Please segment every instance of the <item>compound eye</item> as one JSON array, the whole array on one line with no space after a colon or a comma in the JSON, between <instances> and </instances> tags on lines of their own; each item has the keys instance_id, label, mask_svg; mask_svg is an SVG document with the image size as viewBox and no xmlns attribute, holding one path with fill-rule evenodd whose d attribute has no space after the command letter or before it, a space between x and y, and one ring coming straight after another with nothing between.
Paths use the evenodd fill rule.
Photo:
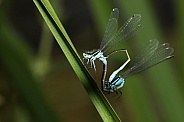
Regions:
<instances>
[{"instance_id":1,"label":"compound eye","mask_svg":"<svg viewBox=\"0 0 184 122\"><path fill-rule=\"evenodd\" d=\"M84 53L83 52L83 57L87 59L91 58L91 55Z\"/></svg>"},{"instance_id":2,"label":"compound eye","mask_svg":"<svg viewBox=\"0 0 184 122\"><path fill-rule=\"evenodd\" d=\"M110 87L110 85L106 80L104 84L105 89L109 89Z\"/></svg>"},{"instance_id":3,"label":"compound eye","mask_svg":"<svg viewBox=\"0 0 184 122\"><path fill-rule=\"evenodd\" d=\"M86 53L83 53L84 58L86 55Z\"/></svg>"},{"instance_id":4,"label":"compound eye","mask_svg":"<svg viewBox=\"0 0 184 122\"><path fill-rule=\"evenodd\" d=\"M87 58L88 56L88 54L84 53L83 52L83 57Z\"/></svg>"}]
</instances>

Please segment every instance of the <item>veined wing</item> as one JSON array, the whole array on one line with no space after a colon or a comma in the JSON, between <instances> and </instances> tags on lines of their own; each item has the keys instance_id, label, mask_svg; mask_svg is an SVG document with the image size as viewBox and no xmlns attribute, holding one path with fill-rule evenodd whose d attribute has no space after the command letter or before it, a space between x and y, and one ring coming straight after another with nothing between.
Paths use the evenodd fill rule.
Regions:
<instances>
[{"instance_id":1,"label":"veined wing","mask_svg":"<svg viewBox=\"0 0 184 122\"><path fill-rule=\"evenodd\" d=\"M133 64L128 70L123 73L123 76L125 76L131 72L135 71L136 69L142 65L153 55L155 51L158 47L159 42L156 40L150 40L148 45L143 50L142 49L140 53L139 51L139 53L136 57L133 61L132 60Z\"/></svg>"},{"instance_id":2,"label":"veined wing","mask_svg":"<svg viewBox=\"0 0 184 122\"><path fill-rule=\"evenodd\" d=\"M111 12L111 14L109 18L108 23L106 27L106 29L104 35L104 36L100 45L100 49L103 50L105 48L108 41L112 39L111 38L115 35L117 31L118 25L119 12L118 8L114 8Z\"/></svg>"},{"instance_id":3,"label":"veined wing","mask_svg":"<svg viewBox=\"0 0 184 122\"><path fill-rule=\"evenodd\" d=\"M133 16L129 18L121 28L110 38L109 39L103 47L102 50L105 50L102 52L104 52L117 45L119 42L124 41L130 38L131 37L139 30L144 26L140 24L138 24L139 20L140 22L141 16L140 14L134 14Z\"/></svg>"},{"instance_id":4,"label":"veined wing","mask_svg":"<svg viewBox=\"0 0 184 122\"><path fill-rule=\"evenodd\" d=\"M174 52L174 49L170 47L168 43L165 43L161 45L155 50L154 48L154 50L150 49L150 55L143 55L145 56L144 58L142 54L138 55L138 56L135 61L138 62L133 65L133 66L123 73L122 77L125 78L126 78L132 75L136 74L149 68L164 61L173 57L172 53Z\"/></svg>"},{"instance_id":5,"label":"veined wing","mask_svg":"<svg viewBox=\"0 0 184 122\"><path fill-rule=\"evenodd\" d=\"M148 57L150 57L154 54L155 50L157 50L159 44L158 40L154 39L153 40L149 40L149 42L143 50L142 49L140 53L139 51L139 53L136 57L133 62L136 63L141 63L141 60L145 60L150 58Z\"/></svg>"}]
</instances>

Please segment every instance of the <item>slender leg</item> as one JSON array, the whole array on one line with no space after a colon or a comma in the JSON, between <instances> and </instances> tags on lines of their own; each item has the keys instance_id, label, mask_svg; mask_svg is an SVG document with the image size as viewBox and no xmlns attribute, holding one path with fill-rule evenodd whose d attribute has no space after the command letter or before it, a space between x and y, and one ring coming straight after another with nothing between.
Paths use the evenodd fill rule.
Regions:
<instances>
[{"instance_id":1,"label":"slender leg","mask_svg":"<svg viewBox=\"0 0 184 122\"><path fill-rule=\"evenodd\" d=\"M94 60L92 62L93 67L96 73L96 68Z\"/></svg>"},{"instance_id":2,"label":"slender leg","mask_svg":"<svg viewBox=\"0 0 184 122\"><path fill-rule=\"evenodd\" d=\"M92 58L89 60L88 61L87 65L90 61L90 67L87 69L94 69L94 70L96 74L96 70L95 61L94 63L95 59L93 58Z\"/></svg>"},{"instance_id":3,"label":"slender leg","mask_svg":"<svg viewBox=\"0 0 184 122\"><path fill-rule=\"evenodd\" d=\"M86 68L89 70L93 68L92 65L91 61L89 60L91 59L87 59L86 63L84 57L83 60L85 65L89 64L90 61L90 67Z\"/></svg>"},{"instance_id":4,"label":"slender leg","mask_svg":"<svg viewBox=\"0 0 184 122\"><path fill-rule=\"evenodd\" d=\"M89 58L87 61L87 65L89 62Z\"/></svg>"},{"instance_id":5,"label":"slender leg","mask_svg":"<svg viewBox=\"0 0 184 122\"><path fill-rule=\"evenodd\" d=\"M122 92L121 91L117 89L118 90L120 94L118 98L117 98L115 102L117 102L121 96L122 94Z\"/></svg>"}]
</instances>

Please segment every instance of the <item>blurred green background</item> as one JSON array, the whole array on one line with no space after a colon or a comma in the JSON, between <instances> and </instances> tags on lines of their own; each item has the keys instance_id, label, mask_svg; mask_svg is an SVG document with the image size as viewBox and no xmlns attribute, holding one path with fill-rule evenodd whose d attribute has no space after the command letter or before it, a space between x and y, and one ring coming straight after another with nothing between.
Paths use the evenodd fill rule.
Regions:
<instances>
[{"instance_id":1,"label":"blurred green background","mask_svg":"<svg viewBox=\"0 0 184 122\"><path fill-rule=\"evenodd\" d=\"M82 57L82 52L99 47L111 10L115 7L119 8L120 12L119 27L131 16L136 13L143 15L140 23L144 24L144 28L131 39L118 45L115 49L125 48L129 49L132 59L136 54L137 50L141 49L148 40L157 38L160 42L168 42L175 49L174 58L158 65L144 72L127 79L125 85L121 90L123 94L117 101L118 95L114 94L105 94L118 114L122 121L131 122L183 122L184 118L184 85L183 81L184 61L183 51L184 39L184 19L183 8L184 2L181 0L141 0L137 1L133 0L87 0L80 0L76 1L72 0L58 0L51 2L54 8L78 52ZM0 0L0 122L19 122L46 121L50 122L57 121L63 121L70 122L74 121L97 122L102 120L89 98L88 95L69 64L37 9L32 1L25 1L21 0L17 1L4 0ZM108 67L108 75L125 61L124 57L120 58L114 56ZM101 64L97 61L97 71L96 76L92 69L90 72L100 86Z\"/></svg>"}]
</instances>

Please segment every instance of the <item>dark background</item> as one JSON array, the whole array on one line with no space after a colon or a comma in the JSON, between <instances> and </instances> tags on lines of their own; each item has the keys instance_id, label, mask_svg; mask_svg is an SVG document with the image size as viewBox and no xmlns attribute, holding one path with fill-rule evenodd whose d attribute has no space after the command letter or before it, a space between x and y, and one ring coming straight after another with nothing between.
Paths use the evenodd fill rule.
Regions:
<instances>
[{"instance_id":1,"label":"dark background","mask_svg":"<svg viewBox=\"0 0 184 122\"><path fill-rule=\"evenodd\" d=\"M144 72L127 79L125 85L121 90L124 94L117 100L119 95L113 94L105 94L118 114L122 121L131 122L154 122L158 121L163 122L182 122L184 110L183 78L184 62L183 50L184 32L184 26L183 2L179 0L174 1L170 0L148 0L150 1L142 0L138 1L132 0L96 1L76 0L58 0L56 1L51 1L51 3L79 54L82 58L82 52L98 48L100 44L111 10L115 7L119 8L120 14L119 27L133 14L138 13L142 15L142 19L140 23L144 23L144 28L133 38L129 41L121 43L115 48L127 48L133 57L139 49L141 49L146 42L151 39L158 39L160 43L167 42L175 49L174 53L175 57ZM89 98L87 93L80 82L54 38L36 7L33 1L23 0L16 1L4 0L0 0L0 24L1 28L0 39L1 56L0 73L0 121L5 122L36 121L37 118L29 105L29 101L25 101L27 89L23 89L28 82L23 79L31 80L23 74L29 69L36 84L36 87L41 90L49 106L52 110L54 115L61 120L70 122L75 121L84 121L91 122L102 121L94 106ZM108 71L108 75L119 66L122 64L125 57L119 58L120 55L116 55L110 62ZM96 78L97 84L99 84L101 73L101 64L97 61L97 71L96 75L91 69L91 75ZM18 71L19 65L15 62L19 62L22 67L22 73ZM18 57L20 53L21 58Z\"/></svg>"}]
</instances>

